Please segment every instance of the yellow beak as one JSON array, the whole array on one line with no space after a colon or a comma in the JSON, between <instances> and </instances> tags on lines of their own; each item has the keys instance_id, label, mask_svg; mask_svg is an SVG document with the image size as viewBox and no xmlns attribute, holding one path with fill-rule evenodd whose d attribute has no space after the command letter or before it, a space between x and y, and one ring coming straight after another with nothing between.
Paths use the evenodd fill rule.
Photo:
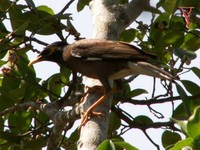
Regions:
<instances>
[{"instance_id":1,"label":"yellow beak","mask_svg":"<svg viewBox=\"0 0 200 150\"><path fill-rule=\"evenodd\" d=\"M31 61L28 65L29 66L31 66L36 63L42 61L42 56L38 56L37 58Z\"/></svg>"}]
</instances>

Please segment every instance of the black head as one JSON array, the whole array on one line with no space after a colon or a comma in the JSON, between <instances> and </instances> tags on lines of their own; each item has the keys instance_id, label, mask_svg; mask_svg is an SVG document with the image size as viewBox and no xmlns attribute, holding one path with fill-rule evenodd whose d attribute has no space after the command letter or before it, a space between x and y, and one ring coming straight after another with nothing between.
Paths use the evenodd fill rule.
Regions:
<instances>
[{"instance_id":1,"label":"black head","mask_svg":"<svg viewBox=\"0 0 200 150\"><path fill-rule=\"evenodd\" d=\"M61 61L63 61L62 54L63 54L63 50L68 44L67 42L63 42L59 41L60 42L55 42L51 44L50 44L44 48L44 50L39 54L35 60L31 61L28 65L30 66L38 62L43 61L51 61L59 63Z\"/></svg>"}]
</instances>

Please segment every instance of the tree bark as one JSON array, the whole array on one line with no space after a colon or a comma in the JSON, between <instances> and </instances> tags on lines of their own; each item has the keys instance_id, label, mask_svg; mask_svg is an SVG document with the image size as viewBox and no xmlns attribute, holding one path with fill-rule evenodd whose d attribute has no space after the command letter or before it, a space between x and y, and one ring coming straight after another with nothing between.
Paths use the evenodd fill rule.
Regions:
<instances>
[{"instance_id":1,"label":"tree bark","mask_svg":"<svg viewBox=\"0 0 200 150\"><path fill-rule=\"evenodd\" d=\"M135 0L126 5L117 4L117 0L92 0L90 3L90 8L92 13L94 30L93 33L93 38L98 39L103 39L116 40L119 38L119 34L143 12L149 4L149 0ZM98 146L102 141L106 139L108 130L109 118L109 113L112 101L112 96L108 97L103 103L96 108L95 111L101 112L105 115L101 117L92 116L88 122L81 129L80 133L80 137L77 145L79 150L96 150ZM86 111L101 95L102 97L102 92L96 91L91 93L86 97L85 96L85 100L83 111ZM85 77L84 78L85 91L86 91L96 85L101 86L103 85L97 80ZM110 81L111 87L113 82ZM131 11L134 10L134 12Z\"/></svg>"}]
</instances>

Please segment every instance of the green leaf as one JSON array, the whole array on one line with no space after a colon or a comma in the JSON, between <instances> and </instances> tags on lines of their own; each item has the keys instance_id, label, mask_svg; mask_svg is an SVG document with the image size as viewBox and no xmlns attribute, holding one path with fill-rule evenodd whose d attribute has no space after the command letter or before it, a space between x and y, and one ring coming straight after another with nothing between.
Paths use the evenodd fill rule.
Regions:
<instances>
[{"instance_id":1,"label":"green leaf","mask_svg":"<svg viewBox=\"0 0 200 150\"><path fill-rule=\"evenodd\" d=\"M1 60L0 61L0 67L8 62Z\"/></svg>"},{"instance_id":2,"label":"green leaf","mask_svg":"<svg viewBox=\"0 0 200 150\"><path fill-rule=\"evenodd\" d=\"M0 0L0 5L1 3L0 7L0 11L5 12L6 12L9 7L10 7L11 3L10 1L6 0Z\"/></svg>"},{"instance_id":3,"label":"green leaf","mask_svg":"<svg viewBox=\"0 0 200 150\"><path fill-rule=\"evenodd\" d=\"M195 7L199 8L200 4L199 6L199 1L197 0L191 0L189 1L185 0L181 0L181 2L179 6L191 7Z\"/></svg>"},{"instance_id":4,"label":"green leaf","mask_svg":"<svg viewBox=\"0 0 200 150\"><path fill-rule=\"evenodd\" d=\"M22 133L27 132L30 126L32 119L31 113L29 112L25 112L20 111L13 113L9 114L9 116L8 123L11 128L10 129L12 132L17 133Z\"/></svg>"},{"instance_id":5,"label":"green leaf","mask_svg":"<svg viewBox=\"0 0 200 150\"><path fill-rule=\"evenodd\" d=\"M17 65L21 68L18 69L18 73L22 78L23 76L23 79L29 83L35 83L36 79L36 74L34 69L32 68L34 67L29 67L28 64L29 60L27 55L26 52L27 51L20 51L22 52L18 52L18 56L21 58L17 61Z\"/></svg>"},{"instance_id":6,"label":"green leaf","mask_svg":"<svg viewBox=\"0 0 200 150\"><path fill-rule=\"evenodd\" d=\"M170 14L167 12L163 12L165 13L160 14L156 19L154 22L154 26L156 23L160 23L161 22L167 24L164 26L168 26L169 24L170 18ZM157 27L156 29L158 29ZM154 27L155 29L155 26Z\"/></svg>"},{"instance_id":7,"label":"green leaf","mask_svg":"<svg viewBox=\"0 0 200 150\"><path fill-rule=\"evenodd\" d=\"M71 14L69 13L65 13L63 14L55 14L54 17L58 19L70 19Z\"/></svg>"},{"instance_id":8,"label":"green leaf","mask_svg":"<svg viewBox=\"0 0 200 150\"><path fill-rule=\"evenodd\" d=\"M57 32L56 30L52 25L52 23L47 23L44 25L40 26L40 28L38 28L36 32L39 34L44 35L48 35L53 34Z\"/></svg>"},{"instance_id":9,"label":"green leaf","mask_svg":"<svg viewBox=\"0 0 200 150\"><path fill-rule=\"evenodd\" d=\"M42 112L38 112L36 117L39 123L40 122L42 124L47 124L49 121L49 116L48 116L44 113Z\"/></svg>"},{"instance_id":10,"label":"green leaf","mask_svg":"<svg viewBox=\"0 0 200 150\"><path fill-rule=\"evenodd\" d=\"M175 11L177 8L177 0L165 0L165 4L163 5L165 10L166 11L170 14L172 15Z\"/></svg>"},{"instance_id":11,"label":"green leaf","mask_svg":"<svg viewBox=\"0 0 200 150\"><path fill-rule=\"evenodd\" d=\"M200 69L196 67L192 67L191 70L192 70L195 75L196 73L197 78L198 76L200 80Z\"/></svg>"},{"instance_id":12,"label":"green leaf","mask_svg":"<svg viewBox=\"0 0 200 150\"><path fill-rule=\"evenodd\" d=\"M179 94L183 102L183 105L186 112L189 117L191 113L190 109L189 104L188 98L189 99L186 93L183 89L179 84L176 84L176 87L177 91Z\"/></svg>"},{"instance_id":13,"label":"green leaf","mask_svg":"<svg viewBox=\"0 0 200 150\"><path fill-rule=\"evenodd\" d=\"M29 21L27 21L25 22L15 30L14 31L15 34L20 35L24 35L25 31L26 31L29 24Z\"/></svg>"},{"instance_id":14,"label":"green leaf","mask_svg":"<svg viewBox=\"0 0 200 150\"><path fill-rule=\"evenodd\" d=\"M31 140L25 143L24 142L23 149L27 149L28 150L29 149L30 150L34 148L35 149L39 149L37 150L41 149L46 146L47 140L47 139L43 137L39 137L41 138L33 139Z\"/></svg>"},{"instance_id":15,"label":"green leaf","mask_svg":"<svg viewBox=\"0 0 200 150\"><path fill-rule=\"evenodd\" d=\"M153 122L149 117L142 115L135 117L134 122L138 123L139 124L152 124Z\"/></svg>"},{"instance_id":16,"label":"green leaf","mask_svg":"<svg viewBox=\"0 0 200 150\"><path fill-rule=\"evenodd\" d=\"M63 83L67 83L69 80L69 78L71 74L71 70L64 66L60 66L60 78Z\"/></svg>"},{"instance_id":17,"label":"green leaf","mask_svg":"<svg viewBox=\"0 0 200 150\"><path fill-rule=\"evenodd\" d=\"M138 33L139 32L135 29L127 29L129 30L125 30L122 32L121 33L119 37L119 39L120 41L131 42L134 40Z\"/></svg>"},{"instance_id":18,"label":"green leaf","mask_svg":"<svg viewBox=\"0 0 200 150\"><path fill-rule=\"evenodd\" d=\"M194 149L198 149L199 150L200 148L200 135L198 136L194 139L194 143L193 144L194 146L193 147Z\"/></svg>"},{"instance_id":19,"label":"green leaf","mask_svg":"<svg viewBox=\"0 0 200 150\"><path fill-rule=\"evenodd\" d=\"M34 2L31 0L25 0L27 4L31 9L35 10L36 8Z\"/></svg>"},{"instance_id":20,"label":"green leaf","mask_svg":"<svg viewBox=\"0 0 200 150\"><path fill-rule=\"evenodd\" d=\"M98 146L97 150L115 150L115 147L112 141L110 140L105 140Z\"/></svg>"},{"instance_id":21,"label":"green leaf","mask_svg":"<svg viewBox=\"0 0 200 150\"><path fill-rule=\"evenodd\" d=\"M155 48L156 50L157 48L156 55L160 58L162 58L163 54L165 51L166 49L164 44L163 46L162 40L161 40L164 35L165 35L167 30L165 29L168 27L169 23L170 14L166 12L158 16L154 22L152 28L151 26L150 34L150 38L154 44Z\"/></svg>"},{"instance_id":22,"label":"green leaf","mask_svg":"<svg viewBox=\"0 0 200 150\"><path fill-rule=\"evenodd\" d=\"M186 105L182 103L180 104L179 104L173 112L173 113L172 117L178 120L187 120L189 117L185 110L185 106L183 105ZM197 96L197 99L192 98L188 98L187 100L188 106L191 112L193 112L196 107L199 106L199 101Z\"/></svg>"},{"instance_id":23,"label":"green leaf","mask_svg":"<svg viewBox=\"0 0 200 150\"><path fill-rule=\"evenodd\" d=\"M181 46L184 40L184 32L176 31L172 30L174 31L170 31L166 32L166 33L162 38L163 44L166 45L164 44L168 45L172 45L175 49L176 48L180 47L180 44Z\"/></svg>"},{"instance_id":24,"label":"green leaf","mask_svg":"<svg viewBox=\"0 0 200 150\"><path fill-rule=\"evenodd\" d=\"M119 0L117 1L121 4L125 4L128 3L128 0Z\"/></svg>"},{"instance_id":25,"label":"green leaf","mask_svg":"<svg viewBox=\"0 0 200 150\"><path fill-rule=\"evenodd\" d=\"M181 140L181 137L178 133L174 132L172 132L167 130L163 132L162 137L162 144L164 148L168 147L172 145L173 145L180 140Z\"/></svg>"},{"instance_id":26,"label":"green leaf","mask_svg":"<svg viewBox=\"0 0 200 150\"><path fill-rule=\"evenodd\" d=\"M47 13L51 15L54 15L54 11L49 7L45 5L41 5L42 6L38 6L36 9L39 11L42 11Z\"/></svg>"},{"instance_id":27,"label":"green leaf","mask_svg":"<svg viewBox=\"0 0 200 150\"><path fill-rule=\"evenodd\" d=\"M189 33L185 35L185 41L181 47L182 48L188 50L190 50L195 51L199 49L200 45L200 38L195 35L200 35L200 31L194 30L190 32L192 32L193 33Z\"/></svg>"},{"instance_id":28,"label":"green leaf","mask_svg":"<svg viewBox=\"0 0 200 150\"><path fill-rule=\"evenodd\" d=\"M131 98L134 97L138 96L142 94L148 94L148 92L144 89L137 89L130 91L127 96Z\"/></svg>"},{"instance_id":29,"label":"green leaf","mask_svg":"<svg viewBox=\"0 0 200 150\"><path fill-rule=\"evenodd\" d=\"M3 132L4 128L4 121L2 117L0 117L0 132Z\"/></svg>"},{"instance_id":30,"label":"green leaf","mask_svg":"<svg viewBox=\"0 0 200 150\"><path fill-rule=\"evenodd\" d=\"M182 148L187 147L188 145L188 147L192 146L193 140L192 138L189 138L182 140L176 143L175 146L170 149L171 150L182 150Z\"/></svg>"},{"instance_id":31,"label":"green leaf","mask_svg":"<svg viewBox=\"0 0 200 150\"><path fill-rule=\"evenodd\" d=\"M21 81L20 80L9 76L10 77L7 76L3 78L2 82L1 93L7 93L12 90L14 90L18 88L19 88L20 83ZM14 76L15 76L14 72L13 74L10 74Z\"/></svg>"},{"instance_id":32,"label":"green leaf","mask_svg":"<svg viewBox=\"0 0 200 150\"><path fill-rule=\"evenodd\" d=\"M61 16L59 15L54 15L54 13L52 9L46 6L42 6L44 5L37 7L35 11L28 11L22 14L23 18L27 18L24 20L29 21L29 25L27 29L32 32L39 34L46 35L54 34L59 32L65 28L66 26L60 22L59 18L56 18Z\"/></svg>"},{"instance_id":33,"label":"green leaf","mask_svg":"<svg viewBox=\"0 0 200 150\"><path fill-rule=\"evenodd\" d=\"M83 8L87 5L89 5L89 2L92 0L78 0L77 6L77 10L79 13L82 9L83 11Z\"/></svg>"},{"instance_id":34,"label":"green leaf","mask_svg":"<svg viewBox=\"0 0 200 150\"><path fill-rule=\"evenodd\" d=\"M25 91L27 87L23 80L22 80L20 85L19 88L14 89L9 91L8 94L11 96L9 97L14 97L16 101L19 101L21 98L22 100L25 94Z\"/></svg>"},{"instance_id":35,"label":"green leaf","mask_svg":"<svg viewBox=\"0 0 200 150\"><path fill-rule=\"evenodd\" d=\"M184 106L184 104L182 103L178 105L174 111L172 117L179 120L183 120L188 118L188 116L185 111Z\"/></svg>"},{"instance_id":36,"label":"green leaf","mask_svg":"<svg viewBox=\"0 0 200 150\"><path fill-rule=\"evenodd\" d=\"M75 143L79 140L80 132L80 131L81 130L77 129L70 135L69 140L74 142Z\"/></svg>"},{"instance_id":37,"label":"green leaf","mask_svg":"<svg viewBox=\"0 0 200 150\"><path fill-rule=\"evenodd\" d=\"M182 16L177 16L173 15L170 20L169 24L169 28L174 31L177 32L183 32L183 30L185 27L185 22ZM185 40L184 36L183 34L183 37Z\"/></svg>"},{"instance_id":38,"label":"green leaf","mask_svg":"<svg viewBox=\"0 0 200 150\"><path fill-rule=\"evenodd\" d=\"M114 145L116 145L126 150L139 150L139 149L126 142L114 142L113 141Z\"/></svg>"},{"instance_id":39,"label":"green leaf","mask_svg":"<svg viewBox=\"0 0 200 150\"><path fill-rule=\"evenodd\" d=\"M197 56L195 52L187 50L184 50L180 48L175 48L174 50L174 54L180 58L182 59L186 57L187 59L192 60L196 58Z\"/></svg>"},{"instance_id":40,"label":"green leaf","mask_svg":"<svg viewBox=\"0 0 200 150\"><path fill-rule=\"evenodd\" d=\"M181 81L187 90L190 94L195 95L200 94L200 86L197 84L191 81L187 80L181 80Z\"/></svg>"},{"instance_id":41,"label":"green leaf","mask_svg":"<svg viewBox=\"0 0 200 150\"><path fill-rule=\"evenodd\" d=\"M178 120L174 118L170 118L173 122L177 123L181 129L183 133L187 134L187 121L183 120Z\"/></svg>"},{"instance_id":42,"label":"green leaf","mask_svg":"<svg viewBox=\"0 0 200 150\"><path fill-rule=\"evenodd\" d=\"M21 10L18 5L17 5L14 4L10 6L9 10L9 14L12 28L14 31L18 29L21 25L22 24L23 24L25 20L24 19L22 16L22 14Z\"/></svg>"},{"instance_id":43,"label":"green leaf","mask_svg":"<svg viewBox=\"0 0 200 150\"><path fill-rule=\"evenodd\" d=\"M5 57L7 53L7 50L9 46L8 44L0 44L0 57L1 59Z\"/></svg>"},{"instance_id":44,"label":"green leaf","mask_svg":"<svg viewBox=\"0 0 200 150\"><path fill-rule=\"evenodd\" d=\"M113 132L114 132L120 127L121 123L120 117L119 119L112 111L109 116L109 122L108 131L108 135L112 136Z\"/></svg>"},{"instance_id":45,"label":"green leaf","mask_svg":"<svg viewBox=\"0 0 200 150\"><path fill-rule=\"evenodd\" d=\"M4 131L6 132L1 132L0 137L0 139L4 139L13 144L16 144L14 143L19 144L20 144L20 143L22 139L22 137L18 136L15 134L9 131Z\"/></svg>"},{"instance_id":46,"label":"green leaf","mask_svg":"<svg viewBox=\"0 0 200 150\"><path fill-rule=\"evenodd\" d=\"M3 93L0 91L1 92L0 99L0 105L1 103L0 107L0 111L2 111L9 107L12 107L15 103L15 99L14 98L10 98L10 97L7 93Z\"/></svg>"},{"instance_id":47,"label":"green leaf","mask_svg":"<svg viewBox=\"0 0 200 150\"><path fill-rule=\"evenodd\" d=\"M0 34L1 32L0 38L5 38L8 33L9 33L7 29L6 28L5 24L2 22L0 22ZM1 13L1 12L0 11L0 13ZM5 44L5 43L4 42L4 44Z\"/></svg>"},{"instance_id":48,"label":"green leaf","mask_svg":"<svg viewBox=\"0 0 200 150\"><path fill-rule=\"evenodd\" d=\"M200 106L198 106L194 111L194 112L190 118L189 118L187 126L187 129L189 137L196 138L200 136Z\"/></svg>"},{"instance_id":49,"label":"green leaf","mask_svg":"<svg viewBox=\"0 0 200 150\"><path fill-rule=\"evenodd\" d=\"M1 149L6 149L1 146L7 143L7 140L1 139L0 140Z\"/></svg>"},{"instance_id":50,"label":"green leaf","mask_svg":"<svg viewBox=\"0 0 200 150\"><path fill-rule=\"evenodd\" d=\"M48 90L53 92L55 94L59 96L61 94L61 90L62 86L60 82L59 83L60 77L60 73L58 73L53 75L48 79L47 90L48 88ZM50 98L51 102L56 100L59 98L57 96L51 95L50 94Z\"/></svg>"}]
</instances>

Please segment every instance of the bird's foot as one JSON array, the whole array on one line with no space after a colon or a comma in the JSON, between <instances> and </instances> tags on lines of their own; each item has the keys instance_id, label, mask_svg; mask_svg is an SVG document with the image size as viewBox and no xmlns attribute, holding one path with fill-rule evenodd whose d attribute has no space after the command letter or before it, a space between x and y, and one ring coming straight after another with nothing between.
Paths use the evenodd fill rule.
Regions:
<instances>
[{"instance_id":1,"label":"bird's foot","mask_svg":"<svg viewBox=\"0 0 200 150\"><path fill-rule=\"evenodd\" d=\"M86 112L84 112L82 121L81 122L80 128L86 124L89 118L91 118L92 114L93 115L101 117L103 116L103 113L101 112L94 112L93 110L100 104L105 100L106 96L107 95L104 95L98 99L93 105L88 108Z\"/></svg>"},{"instance_id":2,"label":"bird's foot","mask_svg":"<svg viewBox=\"0 0 200 150\"><path fill-rule=\"evenodd\" d=\"M90 92L90 94L94 92L102 93L103 95L104 89L102 86L94 86L91 88L88 87L88 89L84 94L80 100L80 103L84 102L85 99Z\"/></svg>"},{"instance_id":3,"label":"bird's foot","mask_svg":"<svg viewBox=\"0 0 200 150\"><path fill-rule=\"evenodd\" d=\"M91 109L89 109L85 112L83 112L83 118L81 122L80 128L86 124L89 119L93 116L101 117L105 115L101 112L96 112Z\"/></svg>"},{"instance_id":4,"label":"bird's foot","mask_svg":"<svg viewBox=\"0 0 200 150\"><path fill-rule=\"evenodd\" d=\"M88 94L93 92L97 93L95 92L102 93L103 95L104 96L102 96L93 104L85 111L87 112L83 112L82 115L83 115L80 127L78 128L80 128L86 124L89 119L93 116L95 116L102 117L103 115L103 113L101 112L97 112L93 111L96 107L104 101L106 97L106 95L104 95L104 90L105 89L101 86L95 86L93 87L88 89L88 91L84 94L86 95L82 97L81 102L83 102Z\"/></svg>"}]
</instances>

